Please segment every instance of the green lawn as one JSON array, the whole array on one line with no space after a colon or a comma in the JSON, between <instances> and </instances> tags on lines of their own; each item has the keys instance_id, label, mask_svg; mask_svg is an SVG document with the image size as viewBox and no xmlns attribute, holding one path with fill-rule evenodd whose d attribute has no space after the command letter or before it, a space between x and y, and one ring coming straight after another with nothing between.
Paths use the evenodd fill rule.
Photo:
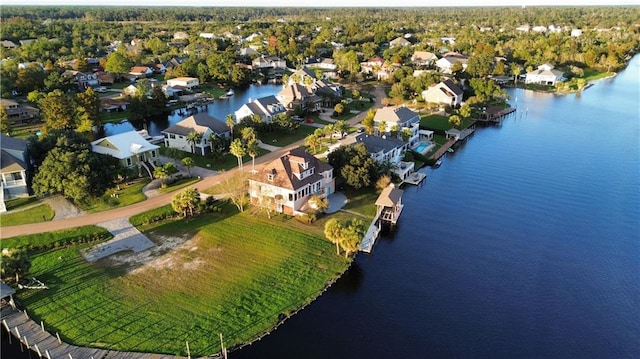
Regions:
<instances>
[{"instance_id":1,"label":"green lawn","mask_svg":"<svg viewBox=\"0 0 640 359\"><path fill-rule=\"evenodd\" d=\"M293 132L284 132L274 131L262 133L258 134L259 139L263 141L266 144L277 146L281 147L289 145L295 142L303 139L307 136L315 131L316 127L301 124L300 127Z\"/></svg>"},{"instance_id":2,"label":"green lawn","mask_svg":"<svg viewBox=\"0 0 640 359\"><path fill-rule=\"evenodd\" d=\"M120 122L127 119L129 115L129 111L127 109L127 111L105 112L101 112L100 117L102 122L105 123L115 123Z\"/></svg>"},{"instance_id":3,"label":"green lawn","mask_svg":"<svg viewBox=\"0 0 640 359\"><path fill-rule=\"evenodd\" d=\"M173 183L172 183L165 188L161 188L160 187L159 192L164 193L169 193L183 188L198 182L202 179L198 178L182 178Z\"/></svg>"},{"instance_id":4,"label":"green lawn","mask_svg":"<svg viewBox=\"0 0 640 359\"><path fill-rule=\"evenodd\" d=\"M343 208L343 209L358 213L366 217L373 219L376 214L376 209L375 202L378 197L379 193L375 193L375 191L370 188L362 188L358 190L355 190L345 185L344 188L339 190L345 194L348 198L348 203Z\"/></svg>"},{"instance_id":5,"label":"green lawn","mask_svg":"<svg viewBox=\"0 0 640 359\"><path fill-rule=\"evenodd\" d=\"M126 206L146 200L146 197L142 191L144 186L149 183L149 178L144 178L131 183L121 184L107 191L103 196L92 201L86 204L79 204L79 207L85 211L91 213L103 211Z\"/></svg>"},{"instance_id":6,"label":"green lawn","mask_svg":"<svg viewBox=\"0 0 640 359\"><path fill-rule=\"evenodd\" d=\"M185 341L189 341L192 356L202 356L218 352L220 347L219 333L224 334L225 344L229 347L251 340L273 327L277 322L320 294L325 285L347 268L349 261L342 256L336 256L334 245L322 238L322 227L301 224L296 220L282 215L270 220L250 212L238 213L227 205L224 216L208 214L188 221L167 221L146 233L157 242L172 236L195 236L183 246L158 258L161 263L139 267L134 271L107 266L107 262L88 264L78 252L85 244L32 256L31 274L51 287L45 291L22 291L17 296L35 321L44 320L46 328L55 328L64 340L74 344L123 350L159 352L186 356Z\"/></svg>"},{"instance_id":7,"label":"green lawn","mask_svg":"<svg viewBox=\"0 0 640 359\"><path fill-rule=\"evenodd\" d=\"M228 170L238 166L238 161L236 157L229 153L226 154L218 159L214 159L211 155L205 156L196 155L189 152L178 150L178 158L181 159L187 157L193 158L196 166L199 167L212 170ZM257 158L265 154L271 152L261 148L259 148ZM160 150L161 155L168 156L167 148L161 145ZM243 163L247 163L251 164L251 157L247 155L243 157ZM179 163L179 159L175 161Z\"/></svg>"},{"instance_id":8,"label":"green lawn","mask_svg":"<svg viewBox=\"0 0 640 359\"><path fill-rule=\"evenodd\" d=\"M431 115L422 116L420 122L420 128L434 131L439 133L443 133L448 130L452 128L452 127L448 122L449 117L435 114L429 114ZM461 126L463 129L468 127L472 125L475 121L468 119L464 119Z\"/></svg>"},{"instance_id":9,"label":"green lawn","mask_svg":"<svg viewBox=\"0 0 640 359\"><path fill-rule=\"evenodd\" d=\"M88 226L78 227L70 229L8 238L3 238L0 243L2 248L22 248L32 253L68 245L73 243L77 243L104 240L114 237L105 229L97 226L90 225Z\"/></svg>"},{"instance_id":10,"label":"green lawn","mask_svg":"<svg viewBox=\"0 0 640 359\"><path fill-rule=\"evenodd\" d=\"M0 215L0 227L5 226L10 226L43 222L52 220L55 214L52 208L47 203L41 203L31 208L15 212L4 213ZM17 209L39 203L40 201L33 197L22 199L18 202L10 203L7 204L7 210L17 210Z\"/></svg>"}]
</instances>

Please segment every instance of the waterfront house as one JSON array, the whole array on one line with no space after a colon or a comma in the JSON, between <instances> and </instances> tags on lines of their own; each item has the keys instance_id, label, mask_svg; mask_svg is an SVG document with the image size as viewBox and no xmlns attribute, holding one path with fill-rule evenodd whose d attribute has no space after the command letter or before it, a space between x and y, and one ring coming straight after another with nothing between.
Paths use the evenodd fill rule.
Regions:
<instances>
[{"instance_id":1,"label":"waterfront house","mask_svg":"<svg viewBox=\"0 0 640 359\"><path fill-rule=\"evenodd\" d=\"M397 125L399 134L400 136L407 129L411 134L406 142L412 147L416 144L419 139L419 124L420 118L419 114L403 106L392 106L390 107L384 107L377 110L374 119L374 123L378 134L389 134ZM380 128L382 123L387 124L384 129Z\"/></svg>"},{"instance_id":2,"label":"waterfront house","mask_svg":"<svg viewBox=\"0 0 640 359\"><path fill-rule=\"evenodd\" d=\"M211 116L205 113L199 113L188 117L174 125L162 131L164 135L164 140L165 146L178 149L187 152L203 155L211 152L211 143L210 139L212 134L224 138L230 138L230 129L226 123ZM196 143L191 143L188 139L189 134L196 131L200 136L200 140Z\"/></svg>"},{"instance_id":3,"label":"waterfront house","mask_svg":"<svg viewBox=\"0 0 640 359\"><path fill-rule=\"evenodd\" d=\"M276 56L264 56L264 55L254 59L252 62L253 69L265 69L269 68L278 69L282 69L282 70L286 69L286 61Z\"/></svg>"},{"instance_id":4,"label":"waterfront house","mask_svg":"<svg viewBox=\"0 0 640 359\"><path fill-rule=\"evenodd\" d=\"M302 148L296 148L277 159L267 164L249 180L249 194L252 203L262 206L268 206L277 212L292 215L303 214L307 208L310 197L314 195L326 197L335 192L335 179L333 175L333 167L319 160Z\"/></svg>"},{"instance_id":5,"label":"waterfront house","mask_svg":"<svg viewBox=\"0 0 640 359\"><path fill-rule=\"evenodd\" d=\"M308 91L307 87L298 83L293 83L286 86L275 96L288 110L302 109L306 111L316 111L320 109L321 105L321 99Z\"/></svg>"},{"instance_id":6,"label":"waterfront house","mask_svg":"<svg viewBox=\"0 0 640 359\"><path fill-rule=\"evenodd\" d=\"M0 200L0 212L6 211L6 209L4 201L15 198L28 196L27 179L28 161L27 146L28 142L24 140L0 134Z\"/></svg>"},{"instance_id":7,"label":"waterfront house","mask_svg":"<svg viewBox=\"0 0 640 359\"><path fill-rule=\"evenodd\" d=\"M414 170L414 163L402 161L408 147L406 143L400 139L389 136L376 136L363 133L355 136L355 144L360 143L364 144L371 157L378 163L390 165L393 173L397 175L402 180L406 179Z\"/></svg>"},{"instance_id":8,"label":"waterfront house","mask_svg":"<svg viewBox=\"0 0 640 359\"><path fill-rule=\"evenodd\" d=\"M452 106L453 107L457 107L461 105L463 97L463 92L452 80L448 79L432 86L422 92L422 96L425 102L430 103L440 103Z\"/></svg>"},{"instance_id":9,"label":"waterfront house","mask_svg":"<svg viewBox=\"0 0 640 359\"><path fill-rule=\"evenodd\" d=\"M242 119L256 115L261 117L266 122L270 122L274 116L286 112L286 107L275 96L271 95L264 97L252 101L243 105L234 113L236 120L239 124Z\"/></svg>"},{"instance_id":10,"label":"waterfront house","mask_svg":"<svg viewBox=\"0 0 640 359\"><path fill-rule=\"evenodd\" d=\"M109 155L120 160L121 164L127 168L138 169L138 174L142 175L142 168L144 168L152 179L155 166L154 161L159 157L159 146L150 143L136 131L130 131L102 138L91 142L92 151L97 153Z\"/></svg>"},{"instance_id":11,"label":"waterfront house","mask_svg":"<svg viewBox=\"0 0 640 359\"><path fill-rule=\"evenodd\" d=\"M530 84L539 84L543 85L554 86L557 82L564 81L565 79L562 72L554 69L554 66L548 64L544 64L539 66L538 65L538 69L533 71L526 74L525 83Z\"/></svg>"},{"instance_id":12,"label":"waterfront house","mask_svg":"<svg viewBox=\"0 0 640 359\"><path fill-rule=\"evenodd\" d=\"M0 99L0 105L5 111L7 115L8 121L13 124L19 124L32 122L39 119L40 112L39 109L29 106L23 106L19 105L16 101L8 99Z\"/></svg>"},{"instance_id":13,"label":"waterfront house","mask_svg":"<svg viewBox=\"0 0 640 359\"><path fill-rule=\"evenodd\" d=\"M167 81L167 85L173 87L178 87L186 89L190 91L192 91L195 86L196 88L199 84L199 80L198 78L188 77L177 77L179 78L168 79Z\"/></svg>"}]
</instances>

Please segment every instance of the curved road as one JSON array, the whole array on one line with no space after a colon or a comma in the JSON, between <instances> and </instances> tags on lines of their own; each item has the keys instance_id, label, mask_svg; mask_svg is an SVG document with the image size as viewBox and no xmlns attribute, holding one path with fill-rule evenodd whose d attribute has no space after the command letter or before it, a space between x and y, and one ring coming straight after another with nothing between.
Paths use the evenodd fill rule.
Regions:
<instances>
[{"instance_id":1,"label":"curved road","mask_svg":"<svg viewBox=\"0 0 640 359\"><path fill-rule=\"evenodd\" d=\"M0 227L0 238L8 238L16 236L54 231L88 225L92 225L121 218L128 218L132 216L170 203L175 193L169 193L149 198L142 202L119 208L102 212L87 214L77 217L62 219L46 222L23 225L4 227ZM235 175L239 170L236 168L205 179L191 186L201 192ZM290 145L264 155L256 159L256 164L264 164L278 158L288 151L304 144L304 140L300 140ZM386 95L383 87L377 86L374 93L375 97L375 103L373 108L382 108L382 102L381 101ZM363 111L346 122L350 125L357 125L364 117L367 111Z\"/></svg>"}]
</instances>

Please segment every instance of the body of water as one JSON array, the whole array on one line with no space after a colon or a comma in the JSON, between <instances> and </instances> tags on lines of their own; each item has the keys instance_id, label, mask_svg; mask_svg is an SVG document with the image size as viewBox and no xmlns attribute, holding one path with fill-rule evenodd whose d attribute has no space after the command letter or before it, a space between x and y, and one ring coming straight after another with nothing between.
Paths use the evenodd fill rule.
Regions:
<instances>
[{"instance_id":1,"label":"body of water","mask_svg":"<svg viewBox=\"0 0 640 359\"><path fill-rule=\"evenodd\" d=\"M371 255L359 254L351 270L313 304L260 341L229 355L235 358L640 358L640 55L617 77L600 81L581 94L559 96L516 89L508 91L518 111L498 126L482 127L452 154L447 154L440 169L422 169L429 175L421 187L407 187L403 199L405 207L396 231L379 239Z\"/></svg>"},{"instance_id":2,"label":"body of water","mask_svg":"<svg viewBox=\"0 0 640 359\"><path fill-rule=\"evenodd\" d=\"M227 115L232 114L244 104L259 98L276 94L282 89L282 85L268 84L262 85L251 85L247 87L235 89L235 94L227 99L216 100L205 108L201 110L222 121L225 121ZM150 135L160 135L161 131L175 124L190 115L185 112L182 116L176 111L165 121L149 121L136 125L127 120L119 123L113 123L105 124L105 135L107 136L129 131L134 130L139 130L146 126Z\"/></svg>"}]
</instances>

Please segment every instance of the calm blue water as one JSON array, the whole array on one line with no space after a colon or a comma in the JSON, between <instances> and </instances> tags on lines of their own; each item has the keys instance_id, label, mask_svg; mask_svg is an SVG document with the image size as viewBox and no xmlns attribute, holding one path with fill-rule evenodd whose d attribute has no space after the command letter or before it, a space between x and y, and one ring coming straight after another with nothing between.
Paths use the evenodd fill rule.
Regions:
<instances>
[{"instance_id":1,"label":"calm blue water","mask_svg":"<svg viewBox=\"0 0 640 359\"><path fill-rule=\"evenodd\" d=\"M269 336L246 348L231 354L235 358L640 358L640 56L635 56L629 67L616 78L600 81L580 95L557 96L516 90L509 92L518 111L499 126L482 128L445 159L438 170L425 169L429 176L422 187L407 187L404 198L405 209L396 232L378 241L371 256L360 254L350 272L313 304L295 316Z\"/></svg>"},{"instance_id":2,"label":"calm blue water","mask_svg":"<svg viewBox=\"0 0 640 359\"><path fill-rule=\"evenodd\" d=\"M206 111L211 116L224 121L228 114L232 114L244 104L248 102L264 96L275 95L282 89L282 85L266 84L264 85L252 85L245 88L235 89L235 94L228 99L222 100L217 100L213 103L207 106ZM160 135L161 131L189 116L188 114L181 115L177 112L170 116L167 121L150 121L146 125L150 135ZM124 121L114 124L110 123L105 125L105 135L112 135L133 130L140 130L142 125L138 128L128 121Z\"/></svg>"}]
</instances>

